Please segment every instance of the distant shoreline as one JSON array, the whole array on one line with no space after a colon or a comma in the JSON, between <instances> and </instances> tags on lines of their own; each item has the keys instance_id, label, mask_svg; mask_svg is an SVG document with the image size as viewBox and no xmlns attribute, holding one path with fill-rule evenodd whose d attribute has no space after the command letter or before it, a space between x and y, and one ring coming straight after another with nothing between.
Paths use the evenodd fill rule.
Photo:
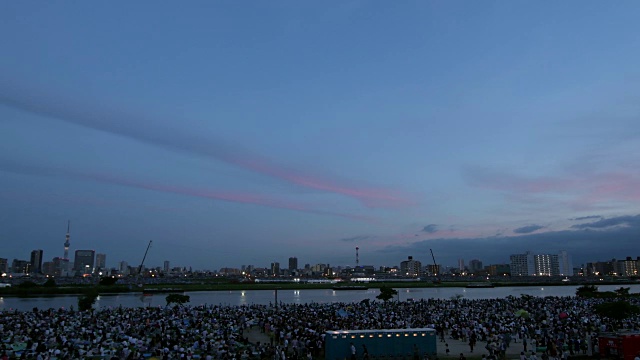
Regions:
<instances>
[{"instance_id":1,"label":"distant shoreline","mask_svg":"<svg viewBox=\"0 0 640 360\"><path fill-rule=\"evenodd\" d=\"M67 295L71 296L82 295L88 292L97 292L103 295L129 293L143 293L143 289L158 292L164 288L170 288L174 291L179 290L186 292L213 291L267 290L299 290L330 289L334 288L336 284L284 283L200 283L196 284L174 283L165 283L161 284L146 285L142 288L126 285L118 285L106 286L98 285L42 286L24 287L16 286L0 288L0 296L35 297ZM370 289L375 289L384 286L394 288L422 288L457 287L464 288L470 285L478 283L473 281L444 281L438 284L430 282L390 282L349 283L349 285L366 285ZM532 282L505 281L492 283L493 287L509 287L520 286L524 287L545 286L618 285L622 287L629 285L638 284L638 282L620 281L540 282Z\"/></svg>"}]
</instances>

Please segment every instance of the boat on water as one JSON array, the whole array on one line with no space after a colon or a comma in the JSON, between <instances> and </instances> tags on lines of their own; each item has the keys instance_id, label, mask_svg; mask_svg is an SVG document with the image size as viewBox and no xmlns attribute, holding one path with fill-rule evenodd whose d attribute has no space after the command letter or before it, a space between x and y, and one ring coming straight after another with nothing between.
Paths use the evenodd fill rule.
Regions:
<instances>
[{"instance_id":1,"label":"boat on water","mask_svg":"<svg viewBox=\"0 0 640 360\"><path fill-rule=\"evenodd\" d=\"M486 282L482 282L484 283L470 283L466 285L466 288L493 288L495 287L492 283Z\"/></svg>"},{"instance_id":2,"label":"boat on water","mask_svg":"<svg viewBox=\"0 0 640 360\"><path fill-rule=\"evenodd\" d=\"M365 286L357 285L347 285L343 286L338 286L331 288L334 290L368 290L369 288Z\"/></svg>"}]
</instances>

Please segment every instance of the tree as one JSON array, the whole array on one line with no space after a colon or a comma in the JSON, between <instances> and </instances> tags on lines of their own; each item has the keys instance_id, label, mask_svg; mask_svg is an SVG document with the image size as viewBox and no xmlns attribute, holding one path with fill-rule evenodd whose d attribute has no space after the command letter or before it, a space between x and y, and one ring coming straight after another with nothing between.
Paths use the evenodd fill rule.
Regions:
<instances>
[{"instance_id":1,"label":"tree","mask_svg":"<svg viewBox=\"0 0 640 360\"><path fill-rule=\"evenodd\" d=\"M178 305L181 305L190 301L190 296L186 295L178 294L169 294L165 299L168 307L171 303L174 303Z\"/></svg>"},{"instance_id":2,"label":"tree","mask_svg":"<svg viewBox=\"0 0 640 360\"><path fill-rule=\"evenodd\" d=\"M623 297L628 297L629 295L630 287L624 288L626 287L621 287L615 290L614 291L618 296Z\"/></svg>"},{"instance_id":3,"label":"tree","mask_svg":"<svg viewBox=\"0 0 640 360\"><path fill-rule=\"evenodd\" d=\"M595 312L600 316L609 318L615 320L622 320L636 314L640 313L640 307L633 305L626 301L615 301L602 303L595 306Z\"/></svg>"},{"instance_id":4,"label":"tree","mask_svg":"<svg viewBox=\"0 0 640 360\"><path fill-rule=\"evenodd\" d=\"M56 287L56 283L54 279L52 278L48 278L46 282L41 286L46 287Z\"/></svg>"},{"instance_id":5,"label":"tree","mask_svg":"<svg viewBox=\"0 0 640 360\"><path fill-rule=\"evenodd\" d=\"M581 297L593 297L598 291L598 287L594 285L585 285L578 287L576 290L576 296Z\"/></svg>"},{"instance_id":6,"label":"tree","mask_svg":"<svg viewBox=\"0 0 640 360\"><path fill-rule=\"evenodd\" d=\"M113 277L105 276L100 279L99 285L106 286L110 286L115 284L118 280L117 278Z\"/></svg>"},{"instance_id":7,"label":"tree","mask_svg":"<svg viewBox=\"0 0 640 360\"><path fill-rule=\"evenodd\" d=\"M391 299L396 295L398 294L397 290L394 289L386 286L382 286L381 288L380 286L380 294L376 296L377 299L382 300L386 302Z\"/></svg>"},{"instance_id":8,"label":"tree","mask_svg":"<svg viewBox=\"0 0 640 360\"><path fill-rule=\"evenodd\" d=\"M16 286L19 288L26 289L30 288L34 288L38 286L35 282L27 280L25 281Z\"/></svg>"},{"instance_id":9,"label":"tree","mask_svg":"<svg viewBox=\"0 0 640 360\"><path fill-rule=\"evenodd\" d=\"M95 303L99 294L96 290L91 290L84 295L78 298L78 310L80 311L93 310L93 306Z\"/></svg>"}]
</instances>

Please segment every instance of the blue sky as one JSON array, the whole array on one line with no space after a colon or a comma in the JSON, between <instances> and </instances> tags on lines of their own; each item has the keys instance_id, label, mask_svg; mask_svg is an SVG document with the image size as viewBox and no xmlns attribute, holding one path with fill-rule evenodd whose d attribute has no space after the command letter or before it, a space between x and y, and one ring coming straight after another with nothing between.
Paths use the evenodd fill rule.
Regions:
<instances>
[{"instance_id":1,"label":"blue sky","mask_svg":"<svg viewBox=\"0 0 640 360\"><path fill-rule=\"evenodd\" d=\"M122 260L138 264L149 240L155 241L147 263L156 266L169 259L175 266L214 269L245 264L263 266L297 256L300 264L354 265L357 245L361 264L394 265L410 256L428 263L432 247L440 263L453 264L460 258L505 263L510 253L569 251L580 262L640 255L636 244L640 221L640 98L640 42L639 3L632 1L499 2L365 1L305 2L171 2L141 1L132 3L8 2L0 4L0 163L0 258L28 258L31 249L43 248L46 260L62 254L67 219L72 220L71 249L93 249L106 254L109 267Z\"/></svg>"}]
</instances>

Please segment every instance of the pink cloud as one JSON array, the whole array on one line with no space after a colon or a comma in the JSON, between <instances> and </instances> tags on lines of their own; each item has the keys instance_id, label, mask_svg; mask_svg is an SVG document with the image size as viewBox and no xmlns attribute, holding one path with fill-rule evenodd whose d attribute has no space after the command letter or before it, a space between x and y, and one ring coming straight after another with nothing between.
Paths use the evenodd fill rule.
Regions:
<instances>
[{"instance_id":1,"label":"pink cloud","mask_svg":"<svg viewBox=\"0 0 640 360\"><path fill-rule=\"evenodd\" d=\"M269 207L323 215L334 216L373 223L377 223L378 219L372 217L355 214L337 212L320 209L304 204L264 196L258 194L242 192L227 192L157 184L124 178L106 174L88 173L71 169L64 169L42 166L36 166L0 159L0 171L4 171L19 174L36 176L71 177L129 187L202 198Z\"/></svg>"},{"instance_id":2,"label":"pink cloud","mask_svg":"<svg viewBox=\"0 0 640 360\"><path fill-rule=\"evenodd\" d=\"M340 185L330 180L312 176L299 171L288 169L274 164L267 160L256 157L243 157L245 158L233 159L233 163L260 173L284 180L297 185L317 190L339 194L356 199L368 207L392 207L409 206L414 204L414 202L405 197L386 189L377 189L365 187L357 187Z\"/></svg>"},{"instance_id":3,"label":"pink cloud","mask_svg":"<svg viewBox=\"0 0 640 360\"><path fill-rule=\"evenodd\" d=\"M400 207L413 205L412 201L405 196L386 189L379 189L366 186L354 186L342 184L298 170L287 168L256 154L251 154L212 136L204 137L156 127L150 127L154 122L147 119L143 122L138 117L108 108L102 108L80 100L71 101L55 98L50 94L40 94L36 91L22 89L17 86L0 88L0 103L14 108L88 128L129 138L137 141L175 151L180 151L211 158L303 187L325 192L338 194L355 199L368 207Z\"/></svg>"},{"instance_id":4,"label":"pink cloud","mask_svg":"<svg viewBox=\"0 0 640 360\"><path fill-rule=\"evenodd\" d=\"M76 173L77 176L90 179L101 182L167 193L171 193L194 197L204 198L217 200L276 208L292 210L302 212L340 217L361 221L370 222L375 222L376 218L354 214L336 212L313 208L303 204L266 197L258 194L234 192L225 192L163 185L126 179L103 174L86 174Z\"/></svg>"},{"instance_id":5,"label":"pink cloud","mask_svg":"<svg viewBox=\"0 0 640 360\"><path fill-rule=\"evenodd\" d=\"M597 173L586 171L550 177L528 177L482 169L475 169L467 173L467 179L470 185L491 190L501 191L507 199L525 204L566 204L575 210L607 209L615 203L636 203L640 201L640 176L634 169Z\"/></svg>"},{"instance_id":6,"label":"pink cloud","mask_svg":"<svg viewBox=\"0 0 640 360\"><path fill-rule=\"evenodd\" d=\"M467 171L466 174L467 181L473 186L506 192L526 193L530 194L561 191L570 189L577 185L576 180L571 178L547 177L526 177L504 172L493 171L487 169L475 168Z\"/></svg>"}]
</instances>

